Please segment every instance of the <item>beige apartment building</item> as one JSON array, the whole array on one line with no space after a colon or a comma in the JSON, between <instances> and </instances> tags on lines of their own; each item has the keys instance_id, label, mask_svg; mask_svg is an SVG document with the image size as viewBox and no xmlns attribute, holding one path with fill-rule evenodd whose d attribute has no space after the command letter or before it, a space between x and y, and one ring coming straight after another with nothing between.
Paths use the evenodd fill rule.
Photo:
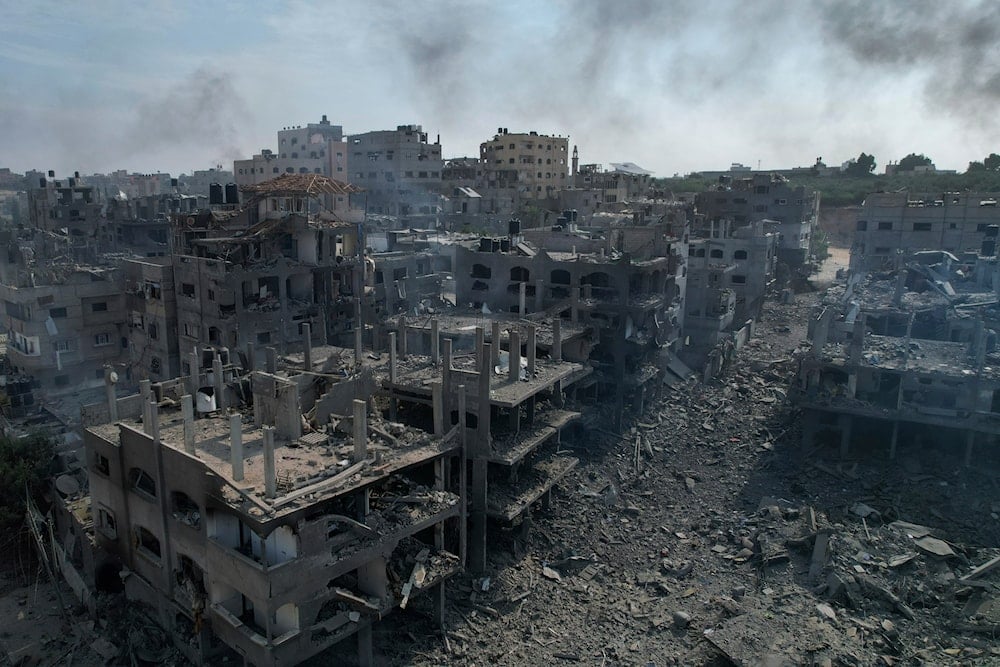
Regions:
<instances>
[{"instance_id":1,"label":"beige apartment building","mask_svg":"<svg viewBox=\"0 0 1000 667\"><path fill-rule=\"evenodd\" d=\"M534 131L512 134L505 128L498 128L497 134L490 140L480 144L480 156L483 162L487 191L512 190L516 201L547 198L569 185L568 137L542 135Z\"/></svg>"}]
</instances>

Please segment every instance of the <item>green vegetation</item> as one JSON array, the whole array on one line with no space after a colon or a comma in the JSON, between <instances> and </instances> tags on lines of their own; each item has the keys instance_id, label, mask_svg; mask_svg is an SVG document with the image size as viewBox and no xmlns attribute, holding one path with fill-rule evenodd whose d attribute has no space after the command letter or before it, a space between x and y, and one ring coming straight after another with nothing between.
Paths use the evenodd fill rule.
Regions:
<instances>
[{"instance_id":1,"label":"green vegetation","mask_svg":"<svg viewBox=\"0 0 1000 667\"><path fill-rule=\"evenodd\" d=\"M876 162L874 156L862 152L857 159L850 163L844 171L845 176L858 177L866 177L873 173L876 167Z\"/></svg>"},{"instance_id":2,"label":"green vegetation","mask_svg":"<svg viewBox=\"0 0 1000 667\"><path fill-rule=\"evenodd\" d=\"M822 205L832 207L855 205L861 204L867 194L873 192L907 190L917 193L970 192L1000 192L1000 155L993 160L987 159L997 169L975 169L970 166L970 170L963 174L944 174L920 172L906 172L889 176L872 174L861 176L852 176L844 174L834 176L798 175L789 178L790 184L820 191ZM681 178L658 179L657 186L676 192L698 192L718 185L716 179L707 179L698 174L691 174Z\"/></svg>"},{"instance_id":3,"label":"green vegetation","mask_svg":"<svg viewBox=\"0 0 1000 667\"><path fill-rule=\"evenodd\" d=\"M932 159L922 154L910 153L899 161L897 167L897 171L901 172L912 171L917 167L933 165Z\"/></svg>"},{"instance_id":4,"label":"green vegetation","mask_svg":"<svg viewBox=\"0 0 1000 667\"><path fill-rule=\"evenodd\" d=\"M814 257L821 262L828 258L830 255L829 249L830 245L829 237L826 231L822 229L817 225L814 226L810 240L810 255Z\"/></svg>"},{"instance_id":5,"label":"green vegetation","mask_svg":"<svg viewBox=\"0 0 1000 667\"><path fill-rule=\"evenodd\" d=\"M13 438L0 435L0 529L7 529L17 526L23 521L25 509L24 501L25 488L37 499L41 495L46 481L52 472L54 449L53 441L47 434L36 432L21 438Z\"/></svg>"}]
</instances>

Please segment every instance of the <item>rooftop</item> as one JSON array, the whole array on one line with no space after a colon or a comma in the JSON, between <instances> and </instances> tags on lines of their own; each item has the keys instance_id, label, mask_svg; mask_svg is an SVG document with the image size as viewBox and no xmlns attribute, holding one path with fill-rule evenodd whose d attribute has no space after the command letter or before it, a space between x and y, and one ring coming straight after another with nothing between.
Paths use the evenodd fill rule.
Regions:
<instances>
[{"instance_id":1,"label":"rooftop","mask_svg":"<svg viewBox=\"0 0 1000 667\"><path fill-rule=\"evenodd\" d=\"M243 186L242 190L258 198L263 197L300 195L317 196L323 194L333 194L340 195L360 192L364 190L355 185L317 174L284 174L275 178L261 183Z\"/></svg>"}]
</instances>

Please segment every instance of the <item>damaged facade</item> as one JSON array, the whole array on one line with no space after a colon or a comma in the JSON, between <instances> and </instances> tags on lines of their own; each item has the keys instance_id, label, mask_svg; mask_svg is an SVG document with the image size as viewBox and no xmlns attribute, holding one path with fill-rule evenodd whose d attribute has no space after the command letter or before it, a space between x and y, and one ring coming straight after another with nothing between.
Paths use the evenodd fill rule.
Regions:
<instances>
[{"instance_id":1,"label":"damaged facade","mask_svg":"<svg viewBox=\"0 0 1000 667\"><path fill-rule=\"evenodd\" d=\"M746 178L720 177L720 184L713 189L697 194L696 206L704 221L697 224L696 231L703 232L710 224L728 221L734 228L762 220L769 231L778 235L778 259L790 267L801 267L808 259L812 233L817 221L820 198L818 192L806 190L803 186L793 186L784 177L774 174L756 174Z\"/></svg>"},{"instance_id":2,"label":"damaged facade","mask_svg":"<svg viewBox=\"0 0 1000 667\"><path fill-rule=\"evenodd\" d=\"M714 222L703 239L691 234L692 205L644 198L650 176L639 169L567 171L567 138L500 132L456 178L507 178L518 198L566 204L548 226L527 229L505 215L503 235L475 234L439 229L440 142L430 143L419 126L400 126L395 132L354 135L345 144L362 187L316 173L247 174L239 197L192 198L164 196L114 202L106 242L131 249L113 283L116 352L87 366L95 399L82 410L87 485L59 514L73 537L63 544L90 590L123 587L128 598L145 604L187 658L201 665L236 656L253 665L294 665L318 654L357 652L360 664L372 664L372 626L395 609L420 604L442 623L446 581L458 572L484 573L490 546L502 538L526 542L536 511L549 507L554 489L580 462L568 449L588 430L622 430L627 414L638 414L668 386L685 382L701 364L717 372L719 348L747 340L774 275L781 237L762 221ZM467 206L449 212L457 220L498 208L470 186L450 198ZM582 220L562 191L593 194ZM564 190L568 180L592 178L589 190ZM316 144L295 127L283 139ZM170 256L155 256L164 228ZM81 327L105 322L81 310ZM401 219L429 224L398 229ZM594 416L603 407L610 419L600 424Z\"/></svg>"},{"instance_id":3,"label":"damaged facade","mask_svg":"<svg viewBox=\"0 0 1000 667\"><path fill-rule=\"evenodd\" d=\"M212 367L163 383L143 383L140 393L110 402L112 422L95 424L85 431L93 528L77 536L80 549L89 550L97 586L112 586L119 576L129 598L147 603L187 657L197 664L214 664L230 654L254 665L292 665L356 635L361 664L371 664L371 624L425 592L433 593L432 607L443 614L444 582L461 569L464 542L462 444L458 429L432 434L384 420L364 401L350 398L371 392L364 373L336 380L343 366L338 348L308 348L300 363L278 357L270 347L266 363L259 371L213 358Z\"/></svg>"},{"instance_id":4,"label":"damaged facade","mask_svg":"<svg viewBox=\"0 0 1000 667\"><path fill-rule=\"evenodd\" d=\"M842 458L857 446L883 448L888 458L896 458L899 447L944 442L953 455L972 465L979 447L994 447L1000 430L1000 379L996 375L997 320L995 316L998 291L996 250L997 226L981 222L992 220L992 206L980 206L982 195L962 195L932 204L914 200L906 193L886 195L879 193L866 198L865 212L880 218L900 217L878 223L870 233L860 221L845 284L831 288L809 322L811 346L801 359L795 396L803 409L803 447L838 443ZM868 254L871 242L892 244L892 253ZM938 247L945 242L962 249L959 256ZM966 226L960 222L970 210L976 214Z\"/></svg>"},{"instance_id":5,"label":"damaged facade","mask_svg":"<svg viewBox=\"0 0 1000 667\"><path fill-rule=\"evenodd\" d=\"M303 324L311 324L318 343L350 330L355 307L352 300L362 293L364 282L363 232L359 223L362 215L350 205L350 196L358 191L355 187L320 175L287 175L243 190L248 204L236 213L207 211L194 216L175 216L173 230L173 264L180 346L185 352L194 348L233 349L247 345L285 345L303 340Z\"/></svg>"},{"instance_id":6,"label":"damaged facade","mask_svg":"<svg viewBox=\"0 0 1000 667\"><path fill-rule=\"evenodd\" d=\"M978 251L991 226L1000 225L999 193L968 193L948 192L942 193L880 192L867 195L858 214L851 255L851 268L858 272L896 268L900 255L923 249L942 250L957 255L970 251Z\"/></svg>"}]
</instances>

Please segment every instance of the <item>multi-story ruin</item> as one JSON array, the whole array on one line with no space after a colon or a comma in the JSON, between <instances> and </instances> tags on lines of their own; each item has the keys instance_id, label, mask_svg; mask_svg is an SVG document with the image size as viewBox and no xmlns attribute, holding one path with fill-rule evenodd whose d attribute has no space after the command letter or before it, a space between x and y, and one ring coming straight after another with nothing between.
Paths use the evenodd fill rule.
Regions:
<instances>
[{"instance_id":1,"label":"multi-story ruin","mask_svg":"<svg viewBox=\"0 0 1000 667\"><path fill-rule=\"evenodd\" d=\"M916 193L906 192L886 193L880 192L867 195L858 214L852 249L851 267L858 272L876 269L897 268L900 256L918 250L942 250L958 255L968 251L978 251L991 226L1000 225L1000 196L996 193Z\"/></svg>"},{"instance_id":2,"label":"multi-story ruin","mask_svg":"<svg viewBox=\"0 0 1000 667\"><path fill-rule=\"evenodd\" d=\"M174 216L172 262L176 289L178 334L182 351L200 347L236 349L249 343L262 346L275 345L283 348L302 339L305 324L311 324L317 344L354 329L355 301L364 293L365 263L360 213L350 205L350 197L358 188L323 176L289 174L258 185L244 187L245 207L236 211L204 211L195 216Z\"/></svg>"},{"instance_id":3,"label":"multi-story ruin","mask_svg":"<svg viewBox=\"0 0 1000 667\"><path fill-rule=\"evenodd\" d=\"M704 223L699 223L695 229L702 231L710 224L728 221L737 227L762 220L770 230L778 235L778 260L793 268L804 264L808 258L813 229L816 224L820 199L817 191L808 191L805 187L791 185L784 177L771 174L754 174L750 177L731 179L727 176L720 178L720 184L713 189L697 194L696 205L698 212L703 215Z\"/></svg>"}]
</instances>

